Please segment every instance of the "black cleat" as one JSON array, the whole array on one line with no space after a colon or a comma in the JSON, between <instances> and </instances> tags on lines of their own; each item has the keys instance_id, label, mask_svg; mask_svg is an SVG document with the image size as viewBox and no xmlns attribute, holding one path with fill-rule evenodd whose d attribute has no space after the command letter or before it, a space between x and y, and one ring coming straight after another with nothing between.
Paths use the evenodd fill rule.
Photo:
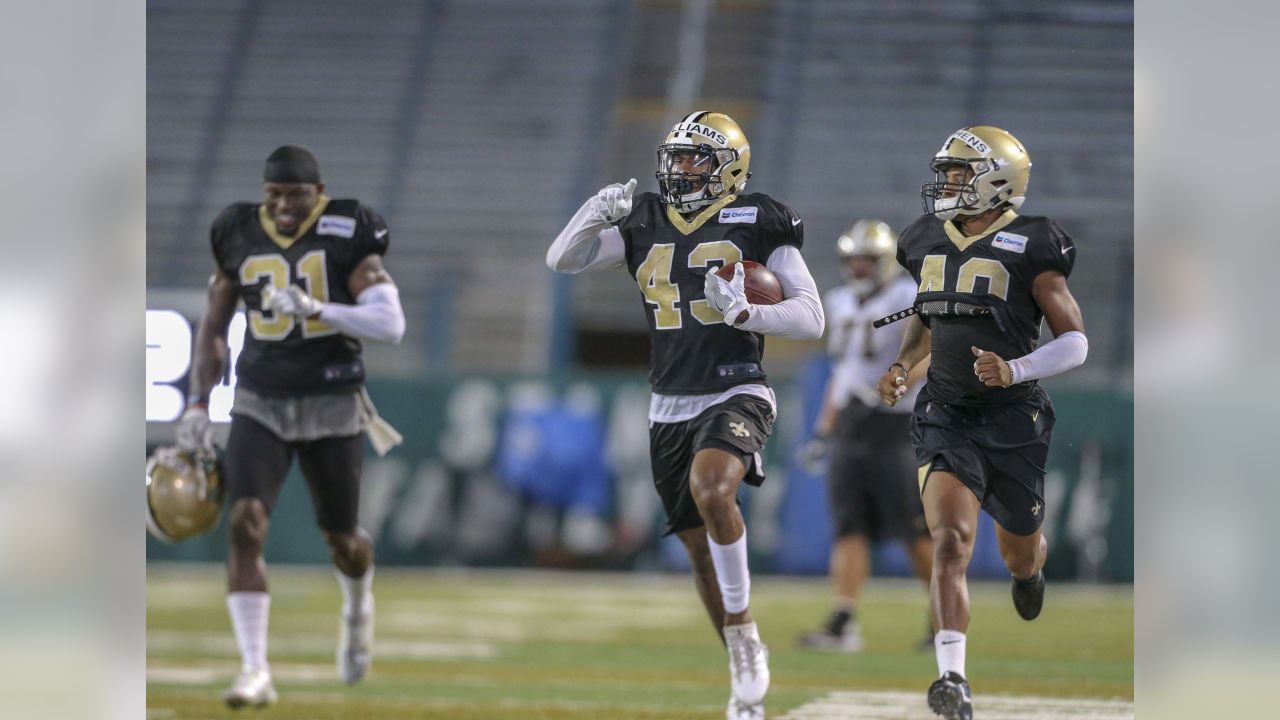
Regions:
<instances>
[{"instance_id":1,"label":"black cleat","mask_svg":"<svg viewBox=\"0 0 1280 720\"><path fill-rule=\"evenodd\" d=\"M915 649L919 652L933 652L935 649L935 644L934 635L931 631L926 633L916 642Z\"/></svg>"},{"instance_id":2,"label":"black cleat","mask_svg":"<svg viewBox=\"0 0 1280 720\"><path fill-rule=\"evenodd\" d=\"M964 677L954 672L948 672L929 687L927 698L929 707L937 715L947 720L973 720L973 714L970 687Z\"/></svg>"},{"instance_id":3,"label":"black cleat","mask_svg":"<svg viewBox=\"0 0 1280 720\"><path fill-rule=\"evenodd\" d=\"M921 638L917 643L916 649L921 652L932 652L935 650L934 631L931 614L926 612L925 632Z\"/></svg>"},{"instance_id":4,"label":"black cleat","mask_svg":"<svg viewBox=\"0 0 1280 720\"><path fill-rule=\"evenodd\" d=\"M1012 596L1014 605L1020 617L1028 621L1036 619L1040 613L1043 605L1045 590L1045 579L1042 569L1033 578L1026 580L1014 579L1012 585Z\"/></svg>"}]
</instances>

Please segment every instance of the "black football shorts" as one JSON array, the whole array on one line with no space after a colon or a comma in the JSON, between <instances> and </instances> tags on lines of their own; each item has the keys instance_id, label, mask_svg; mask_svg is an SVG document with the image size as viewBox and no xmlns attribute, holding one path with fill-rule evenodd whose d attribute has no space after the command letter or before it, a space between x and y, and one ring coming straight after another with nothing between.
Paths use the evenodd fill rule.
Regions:
<instances>
[{"instance_id":1,"label":"black football shorts","mask_svg":"<svg viewBox=\"0 0 1280 720\"><path fill-rule=\"evenodd\" d=\"M261 500L270 514L277 501L296 451L300 468L309 487L318 525L327 532L347 532L356 528L363 457L363 440L360 434L290 442L282 440L263 424L248 416L234 413L224 459L229 503L241 498L253 498Z\"/></svg>"},{"instance_id":2,"label":"black football shorts","mask_svg":"<svg viewBox=\"0 0 1280 720\"><path fill-rule=\"evenodd\" d=\"M912 436L916 452L919 488L922 494L930 471L953 472L980 500L983 508L1005 531L1022 536L1032 535L1040 526L1044 517L1044 474L1055 416L1048 394L1037 385L1026 399L1004 405L979 407L950 405L930 397L927 384L917 399L912 425Z\"/></svg>"},{"instance_id":3,"label":"black football shorts","mask_svg":"<svg viewBox=\"0 0 1280 720\"><path fill-rule=\"evenodd\" d=\"M874 409L854 399L839 413L831 442L828 493L836 536L865 535L875 542L886 540L911 541L928 533L916 479L916 464L911 442L911 414L901 412L890 412Z\"/></svg>"},{"instance_id":4,"label":"black football shorts","mask_svg":"<svg viewBox=\"0 0 1280 720\"><path fill-rule=\"evenodd\" d=\"M706 448L717 448L738 456L748 470L744 482L754 486L762 485L765 475L760 454L770 434L774 420L772 408L766 400L751 395L741 394L712 406L691 420L673 423L652 423L650 429L651 461L655 485L663 503L667 518L666 535L705 525L688 487L691 465L696 452Z\"/></svg>"}]
</instances>

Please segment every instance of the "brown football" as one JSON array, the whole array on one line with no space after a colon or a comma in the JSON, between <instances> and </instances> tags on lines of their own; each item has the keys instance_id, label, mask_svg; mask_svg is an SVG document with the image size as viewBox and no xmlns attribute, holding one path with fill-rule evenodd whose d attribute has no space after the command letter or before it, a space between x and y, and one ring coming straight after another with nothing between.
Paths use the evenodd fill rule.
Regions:
<instances>
[{"instance_id":1,"label":"brown football","mask_svg":"<svg viewBox=\"0 0 1280 720\"><path fill-rule=\"evenodd\" d=\"M759 305L771 305L779 303L784 299L781 287L776 275L762 264L752 261L743 261L744 271L744 285L748 303ZM727 264L717 270L717 275L726 280L732 280L734 273L734 264Z\"/></svg>"}]
</instances>

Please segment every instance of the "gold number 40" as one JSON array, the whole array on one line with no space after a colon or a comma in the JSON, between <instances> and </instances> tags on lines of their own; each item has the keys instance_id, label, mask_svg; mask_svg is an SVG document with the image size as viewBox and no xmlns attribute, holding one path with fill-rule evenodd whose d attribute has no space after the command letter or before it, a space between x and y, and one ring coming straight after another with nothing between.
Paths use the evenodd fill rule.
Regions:
<instances>
[{"instance_id":1,"label":"gold number 40","mask_svg":"<svg viewBox=\"0 0 1280 720\"><path fill-rule=\"evenodd\" d=\"M251 255L240 266L240 282L245 285L255 285L264 277L278 292L286 289L291 282L290 269L286 259L279 254ZM296 263L297 276L311 296L326 303L329 298L325 252L321 250L314 250L303 255ZM258 340L283 340L292 332L296 324L294 316L264 310L249 310L249 329ZM303 337L312 338L335 334L336 330L319 319L308 318L303 325Z\"/></svg>"},{"instance_id":2,"label":"gold number 40","mask_svg":"<svg viewBox=\"0 0 1280 720\"><path fill-rule=\"evenodd\" d=\"M678 306L681 300L679 287L671 281L670 277L674 256L674 244L657 244L652 247L644 261L637 269L636 280L647 303L654 305L655 328L659 330L681 329L683 318ZM742 255L740 249L730 241L723 240L699 244L689 253L688 268L704 268L717 260L726 265L741 261ZM703 325L723 323L723 316L712 308L706 299L695 299L688 302L690 313Z\"/></svg>"},{"instance_id":3,"label":"gold number 40","mask_svg":"<svg viewBox=\"0 0 1280 720\"><path fill-rule=\"evenodd\" d=\"M975 257L968 260L960 266L955 287L957 292L973 294L978 277L988 278L989 293L1007 301L1010 274L1003 264L993 259ZM919 292L938 291L944 290L946 255L929 255L924 258L920 273Z\"/></svg>"}]
</instances>

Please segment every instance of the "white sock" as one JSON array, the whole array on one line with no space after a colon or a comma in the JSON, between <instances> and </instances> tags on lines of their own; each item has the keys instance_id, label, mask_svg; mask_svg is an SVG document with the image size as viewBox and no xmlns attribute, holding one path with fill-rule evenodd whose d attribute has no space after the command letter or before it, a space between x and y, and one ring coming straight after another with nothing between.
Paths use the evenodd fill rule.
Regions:
<instances>
[{"instance_id":1,"label":"white sock","mask_svg":"<svg viewBox=\"0 0 1280 720\"><path fill-rule=\"evenodd\" d=\"M726 545L717 544L708 534L709 547L726 613L741 613L749 607L750 577L748 567L746 534L745 527L742 536L735 541Z\"/></svg>"},{"instance_id":2,"label":"white sock","mask_svg":"<svg viewBox=\"0 0 1280 720\"><path fill-rule=\"evenodd\" d=\"M344 599L342 611L344 617L354 617L372 611L373 605L372 584L374 569L372 564L363 576L356 578L352 578L335 569L335 574L338 580Z\"/></svg>"},{"instance_id":3,"label":"white sock","mask_svg":"<svg viewBox=\"0 0 1280 720\"><path fill-rule=\"evenodd\" d=\"M264 670L268 669L267 656L268 619L270 600L269 594L265 592L232 592L227 595L227 605L244 667L254 670Z\"/></svg>"},{"instance_id":4,"label":"white sock","mask_svg":"<svg viewBox=\"0 0 1280 720\"><path fill-rule=\"evenodd\" d=\"M965 673L965 657L966 637L964 633L953 630L941 630L935 634L934 639L937 663L940 677L949 672L955 672L963 677L967 677Z\"/></svg>"}]
</instances>

